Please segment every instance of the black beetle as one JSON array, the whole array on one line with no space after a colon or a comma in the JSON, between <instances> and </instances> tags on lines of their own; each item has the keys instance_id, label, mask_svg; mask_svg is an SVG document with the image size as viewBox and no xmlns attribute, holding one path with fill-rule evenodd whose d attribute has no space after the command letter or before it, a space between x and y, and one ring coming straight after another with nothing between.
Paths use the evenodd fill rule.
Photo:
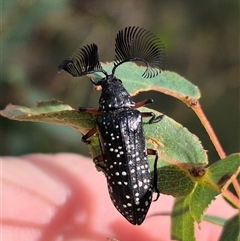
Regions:
<instances>
[{"instance_id":1,"label":"black beetle","mask_svg":"<svg viewBox=\"0 0 240 241\"><path fill-rule=\"evenodd\" d=\"M93 84L102 87L102 93L99 102L99 109L87 108L79 108L79 111L84 112L92 113L97 115L96 126L83 136L82 140L87 143L90 143L89 138L96 133L98 133L102 154L94 159L95 164L102 168L107 179L109 194L114 205L117 209L130 223L140 225L144 220L150 206L152 199L152 191L158 192L156 200L159 196L159 191L157 188L157 166L158 154L156 150L146 148L142 122L142 117L150 117L149 124L158 122L162 119L163 115L156 117L152 112L140 113L137 108L153 102L152 98L138 103L133 102L132 98L124 87L121 80L115 77L114 73L118 66L128 61L143 61L147 67L143 75L146 79L156 76L165 65L165 49L161 41L151 33L144 29L137 27L128 27L118 33L115 42L115 57L114 66L110 75L102 68L98 58L98 49L96 44L90 44L80 49L70 58L64 61L58 66L59 70L63 69L75 77L97 72L101 72L107 76L99 81L91 80ZM147 155L155 155L154 174L154 178L151 177L147 159Z\"/></svg>"}]
</instances>

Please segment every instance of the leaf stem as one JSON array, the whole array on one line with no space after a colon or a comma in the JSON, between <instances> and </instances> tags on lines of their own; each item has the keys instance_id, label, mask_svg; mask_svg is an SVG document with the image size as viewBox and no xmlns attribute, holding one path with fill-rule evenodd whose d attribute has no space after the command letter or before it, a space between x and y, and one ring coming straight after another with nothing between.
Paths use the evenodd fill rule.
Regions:
<instances>
[{"instance_id":1,"label":"leaf stem","mask_svg":"<svg viewBox=\"0 0 240 241\"><path fill-rule=\"evenodd\" d=\"M200 120L205 129L209 136L220 158L222 159L226 157L226 155L215 133L205 115L203 111L199 102L198 101L194 103L195 104L190 106L196 114Z\"/></svg>"},{"instance_id":2,"label":"leaf stem","mask_svg":"<svg viewBox=\"0 0 240 241\"><path fill-rule=\"evenodd\" d=\"M223 196L234 205L239 209L240 209L240 185L238 181L237 177L240 173L240 166L235 173L232 176L226 183L223 187L221 191ZM232 184L236 192L237 196L235 196L232 192L227 189L232 182Z\"/></svg>"}]
</instances>

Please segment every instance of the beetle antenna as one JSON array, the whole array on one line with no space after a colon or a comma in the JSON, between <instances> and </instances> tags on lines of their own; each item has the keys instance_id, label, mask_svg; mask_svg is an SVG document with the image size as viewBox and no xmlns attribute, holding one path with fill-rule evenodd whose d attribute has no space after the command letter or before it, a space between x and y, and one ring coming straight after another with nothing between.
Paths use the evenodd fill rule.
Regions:
<instances>
[{"instance_id":1,"label":"beetle antenna","mask_svg":"<svg viewBox=\"0 0 240 241\"><path fill-rule=\"evenodd\" d=\"M165 47L161 40L153 34L145 29L133 26L134 27L128 27L123 30L119 31L115 40L115 54L114 67L111 74L114 74L117 67L123 63L130 61L142 61L146 64L147 68L142 76L146 78L151 78L157 76L159 72L165 68L166 62L166 52Z\"/></svg>"},{"instance_id":2,"label":"beetle antenna","mask_svg":"<svg viewBox=\"0 0 240 241\"><path fill-rule=\"evenodd\" d=\"M94 44L87 45L82 48L80 48L77 52L73 54L73 56L64 61L58 66L58 70L62 69L66 71L70 74L75 77L81 76L92 73L97 72L101 72L107 75L107 71L103 70L98 57L98 49L97 45L93 43Z\"/></svg>"}]
</instances>

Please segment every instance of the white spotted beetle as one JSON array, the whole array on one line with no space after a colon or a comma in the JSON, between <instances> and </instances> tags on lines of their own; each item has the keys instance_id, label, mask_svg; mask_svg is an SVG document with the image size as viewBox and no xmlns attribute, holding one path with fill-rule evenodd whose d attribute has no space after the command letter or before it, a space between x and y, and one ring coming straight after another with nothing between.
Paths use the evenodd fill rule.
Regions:
<instances>
[{"instance_id":1,"label":"white spotted beetle","mask_svg":"<svg viewBox=\"0 0 240 241\"><path fill-rule=\"evenodd\" d=\"M143 131L142 117L150 117L149 124L155 123L161 120L163 115L157 117L151 112L142 113L135 109L153 102L152 98L138 103L133 102L132 98L122 84L121 80L116 78L114 74L117 67L123 63L130 61L143 61L147 67L142 77L149 78L154 77L164 68L165 64L166 54L164 46L160 40L147 30L135 26L133 27L128 27L123 30L119 31L115 40L115 57L114 66L110 75L102 68L98 58L98 48L96 44L91 44L79 49L72 57L64 61L58 66L59 70L63 69L75 77L97 72L101 72L107 76L96 83L92 78L91 80L94 85L102 87L102 93L99 102L99 109L87 108L79 108L79 111L84 112L92 113L97 115L96 126L81 138L83 142L90 143L88 139L96 133L98 133L102 154L94 159L94 163L103 170L107 180L109 193L111 200L116 208L130 223L139 225L144 221L152 200L152 194L154 190L157 194L156 201L159 196L159 191L157 187L157 166L158 154L156 150L146 148L145 139ZM152 178L150 172L147 155L155 155L154 170L154 177Z\"/></svg>"}]
</instances>

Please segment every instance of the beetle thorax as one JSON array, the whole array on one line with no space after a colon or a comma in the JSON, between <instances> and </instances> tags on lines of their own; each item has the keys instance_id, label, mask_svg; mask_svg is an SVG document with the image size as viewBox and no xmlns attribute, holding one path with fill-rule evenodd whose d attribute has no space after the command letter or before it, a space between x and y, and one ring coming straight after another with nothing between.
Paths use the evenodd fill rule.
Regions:
<instances>
[{"instance_id":1,"label":"beetle thorax","mask_svg":"<svg viewBox=\"0 0 240 241\"><path fill-rule=\"evenodd\" d=\"M131 97L127 91L123 86L121 80L112 75L108 75L105 79L101 80L102 93L99 100L99 109L100 111L104 111L115 110L123 108L130 108L136 104L132 101Z\"/></svg>"}]
</instances>

